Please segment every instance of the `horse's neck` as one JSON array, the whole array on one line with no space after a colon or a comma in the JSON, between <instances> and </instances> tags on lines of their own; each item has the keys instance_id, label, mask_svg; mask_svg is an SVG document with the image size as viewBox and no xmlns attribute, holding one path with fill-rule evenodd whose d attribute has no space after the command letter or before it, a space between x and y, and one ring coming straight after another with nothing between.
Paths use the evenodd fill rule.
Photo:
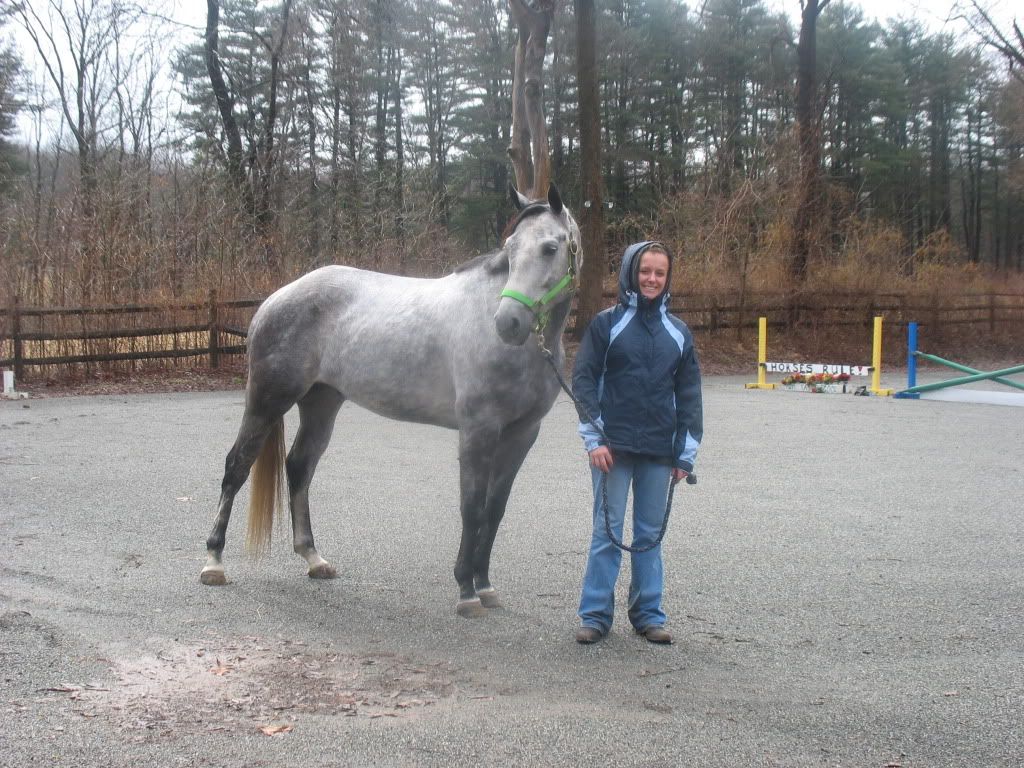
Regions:
<instances>
[{"instance_id":1,"label":"horse's neck","mask_svg":"<svg viewBox=\"0 0 1024 768\"><path fill-rule=\"evenodd\" d=\"M571 309L572 302L570 298L557 305L552 311L543 334L545 347L551 351L560 362L563 350L562 339Z\"/></svg>"}]
</instances>

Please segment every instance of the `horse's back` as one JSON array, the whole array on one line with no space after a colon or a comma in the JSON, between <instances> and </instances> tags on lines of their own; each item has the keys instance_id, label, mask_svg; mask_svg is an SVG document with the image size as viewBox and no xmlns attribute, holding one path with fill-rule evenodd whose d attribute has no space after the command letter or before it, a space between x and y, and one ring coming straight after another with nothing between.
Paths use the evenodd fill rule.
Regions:
<instances>
[{"instance_id":1,"label":"horse's back","mask_svg":"<svg viewBox=\"0 0 1024 768\"><path fill-rule=\"evenodd\" d=\"M328 266L307 274L272 294L253 317L249 336L250 375L255 384L302 394L316 383L328 384L356 403L388 417L453 426L455 391L449 353L453 325L459 318L451 309L452 282L387 275L341 266Z\"/></svg>"}]
</instances>

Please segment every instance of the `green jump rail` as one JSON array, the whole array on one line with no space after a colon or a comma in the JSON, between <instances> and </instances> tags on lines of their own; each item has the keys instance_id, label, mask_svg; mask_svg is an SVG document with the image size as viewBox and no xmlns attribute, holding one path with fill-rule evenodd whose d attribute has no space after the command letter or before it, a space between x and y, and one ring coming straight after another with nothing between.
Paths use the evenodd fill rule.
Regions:
<instances>
[{"instance_id":1,"label":"green jump rail","mask_svg":"<svg viewBox=\"0 0 1024 768\"><path fill-rule=\"evenodd\" d=\"M917 399L921 394L977 382L990 380L1009 387L1024 391L1024 383L1012 381L1004 377L1024 372L1024 364L989 372L982 371L917 350L917 323L910 322L908 326L908 388L894 394L894 398ZM917 385L917 359L928 360L970 375L928 384Z\"/></svg>"}]
</instances>

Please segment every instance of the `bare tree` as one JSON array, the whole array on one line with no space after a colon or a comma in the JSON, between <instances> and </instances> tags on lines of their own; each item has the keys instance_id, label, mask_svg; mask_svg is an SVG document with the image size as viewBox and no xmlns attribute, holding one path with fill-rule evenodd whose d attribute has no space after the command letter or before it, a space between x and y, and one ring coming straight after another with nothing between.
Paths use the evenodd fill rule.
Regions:
<instances>
[{"instance_id":1,"label":"bare tree","mask_svg":"<svg viewBox=\"0 0 1024 768\"><path fill-rule=\"evenodd\" d=\"M451 220L448 165L457 137L452 125L460 102L464 98L461 91L465 86L459 75L458 42L455 10L452 6L431 1L413 5L408 18L418 42L409 47L409 82L422 107L422 117L416 121L425 130L427 150L429 156L431 189L438 222L447 228Z\"/></svg>"},{"instance_id":2,"label":"bare tree","mask_svg":"<svg viewBox=\"0 0 1024 768\"><path fill-rule=\"evenodd\" d=\"M963 18L984 43L998 51L1007 61L1011 72L1015 78L1024 82L1024 33L1015 17L1010 24L1010 32L1006 30L994 20L988 10L977 0L969 0L968 6L961 10L960 18Z\"/></svg>"},{"instance_id":3,"label":"bare tree","mask_svg":"<svg viewBox=\"0 0 1024 768\"><path fill-rule=\"evenodd\" d=\"M236 191L243 196L250 211L253 207L251 191L248 186L240 129L234 115L235 98L229 89L223 74L219 51L219 33L220 11L219 0L207 0L207 21L204 50L206 67L216 101L227 143L227 160L228 172Z\"/></svg>"},{"instance_id":4,"label":"bare tree","mask_svg":"<svg viewBox=\"0 0 1024 768\"><path fill-rule=\"evenodd\" d=\"M58 106L75 141L77 149L82 211L90 219L95 211L100 142L104 116L128 74L127 68L112 67L110 55L121 32L131 27L140 15L139 9L128 4L103 0L48 0L45 5L23 2L15 6L16 17L28 35L40 59L50 85L56 91Z\"/></svg>"},{"instance_id":5,"label":"bare tree","mask_svg":"<svg viewBox=\"0 0 1024 768\"><path fill-rule=\"evenodd\" d=\"M517 189L534 200L545 197L550 179L550 157L543 108L543 65L547 41L554 13L554 0L541 0L529 5L523 0L510 0L510 11L518 30L514 67L511 141L508 152L514 167Z\"/></svg>"},{"instance_id":6,"label":"bare tree","mask_svg":"<svg viewBox=\"0 0 1024 768\"><path fill-rule=\"evenodd\" d=\"M269 57L270 69L269 94L263 136L260 149L257 154L257 164L255 175L256 220L262 232L266 233L271 228L273 216L272 196L273 192L273 179L277 169L275 150L275 135L279 107L278 95L281 79L281 64L282 56L289 31L289 22L292 0L284 0L281 7L281 18L276 40L271 36L259 36Z\"/></svg>"},{"instance_id":7,"label":"bare tree","mask_svg":"<svg viewBox=\"0 0 1024 768\"><path fill-rule=\"evenodd\" d=\"M363 20L355 14L364 6L349 6L335 0L319 0L313 10L324 39L324 103L325 121L329 134L329 160L328 233L332 252L340 246L343 225L347 229L352 243L358 247L363 241L363 147L366 137L365 89L367 76L361 65L361 58L359 26ZM345 214L344 222L338 214Z\"/></svg>"},{"instance_id":8,"label":"bare tree","mask_svg":"<svg viewBox=\"0 0 1024 768\"><path fill-rule=\"evenodd\" d=\"M228 172L235 190L240 194L247 211L252 217L258 234L265 237L272 227L274 214L273 203L273 181L276 170L275 142L278 111L278 92L282 76L281 69L282 56L289 30L289 20L292 0L283 0L278 30L265 35L255 28L249 31L262 42L268 56L269 72L267 86L268 94L261 133L246 153L243 148L241 131L234 113L237 96L229 87L219 49L220 0L207 0L207 22L204 46L204 59L228 146L227 151Z\"/></svg>"}]
</instances>

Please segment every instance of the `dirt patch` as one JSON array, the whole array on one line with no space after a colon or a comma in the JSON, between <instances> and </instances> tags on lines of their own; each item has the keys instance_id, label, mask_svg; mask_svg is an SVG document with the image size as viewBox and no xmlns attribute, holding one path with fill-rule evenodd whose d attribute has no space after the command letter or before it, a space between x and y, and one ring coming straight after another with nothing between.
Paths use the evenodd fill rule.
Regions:
<instances>
[{"instance_id":1,"label":"dirt patch","mask_svg":"<svg viewBox=\"0 0 1024 768\"><path fill-rule=\"evenodd\" d=\"M108 685L60 686L48 692L67 695L72 712L81 717L105 719L142 741L215 732L259 731L269 736L282 735L301 727L303 715L375 718L413 718L454 693L451 667L444 663L424 665L387 653L353 654L311 650L302 643L284 640L270 641L255 637L223 645L181 646L149 656L110 660L114 681Z\"/></svg>"}]
</instances>

